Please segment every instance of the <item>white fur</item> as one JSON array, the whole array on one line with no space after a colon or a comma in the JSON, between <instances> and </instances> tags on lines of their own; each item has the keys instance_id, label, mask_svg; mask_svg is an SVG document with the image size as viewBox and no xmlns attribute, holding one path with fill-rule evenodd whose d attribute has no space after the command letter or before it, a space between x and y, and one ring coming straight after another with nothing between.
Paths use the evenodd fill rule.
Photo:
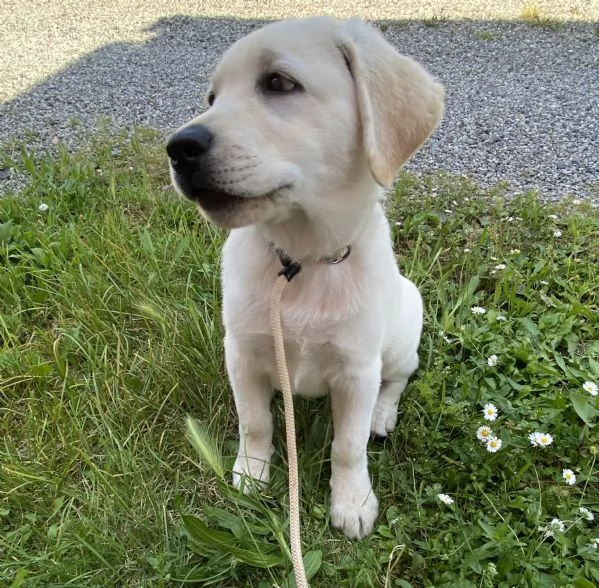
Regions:
<instances>
[{"instance_id":1,"label":"white fur","mask_svg":"<svg viewBox=\"0 0 599 588\"><path fill-rule=\"evenodd\" d=\"M212 185L246 197L241 205L205 215L218 224L232 229L223 251L223 282L226 361L239 419L240 450L234 467L234 484L239 486L245 474L262 483L268 483L273 430L270 406L274 390L279 388L268 318L270 293L281 266L271 242L302 263L302 272L285 287L282 303L282 320L289 371L294 393L313 397L331 393L334 428L331 461L331 523L350 538L362 538L371 532L379 509L367 470L367 444L370 434L387 435L395 428L400 395L418 364L417 350L422 326L422 301L416 286L399 274L382 205L380 183L390 184L396 171L433 130L442 113L443 88L416 63L397 54L376 30L360 21L341 22L325 17L271 24L239 41L226 53L214 76L215 105L189 124L203 124L216 135L209 155ZM283 70L302 84L304 92L266 98L256 86L264 72ZM336 266L321 260L351 242L351 255Z\"/></svg>"}]
</instances>

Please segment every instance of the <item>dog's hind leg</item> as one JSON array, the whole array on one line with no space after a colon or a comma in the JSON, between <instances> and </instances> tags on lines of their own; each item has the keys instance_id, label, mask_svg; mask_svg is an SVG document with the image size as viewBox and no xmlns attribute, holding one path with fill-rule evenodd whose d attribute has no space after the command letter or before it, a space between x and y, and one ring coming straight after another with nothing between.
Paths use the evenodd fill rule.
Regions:
<instances>
[{"instance_id":1,"label":"dog's hind leg","mask_svg":"<svg viewBox=\"0 0 599 588\"><path fill-rule=\"evenodd\" d=\"M399 294L395 297L395 304L390 320L393 331L383 352L382 363L382 381L371 423L371 433L376 436L386 437L393 431L397 423L399 400L408 382L409 377L418 369L418 349L422 327L423 308L421 296L416 286L405 277L398 275L397 285Z\"/></svg>"},{"instance_id":2,"label":"dog's hind leg","mask_svg":"<svg viewBox=\"0 0 599 588\"><path fill-rule=\"evenodd\" d=\"M407 385L409 377L418 368L418 357L415 352L410 361L405 363L405 365L395 371L384 375L373 413L371 427L371 433L376 436L383 437L388 436L396 427L398 415L398 407L401 395Z\"/></svg>"}]
</instances>

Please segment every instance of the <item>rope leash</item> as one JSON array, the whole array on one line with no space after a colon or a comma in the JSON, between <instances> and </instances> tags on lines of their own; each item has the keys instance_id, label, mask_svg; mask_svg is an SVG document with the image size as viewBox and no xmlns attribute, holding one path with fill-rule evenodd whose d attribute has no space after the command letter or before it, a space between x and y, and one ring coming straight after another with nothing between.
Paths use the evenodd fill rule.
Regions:
<instances>
[{"instance_id":1,"label":"rope leash","mask_svg":"<svg viewBox=\"0 0 599 588\"><path fill-rule=\"evenodd\" d=\"M290 257L281 249L277 248L275 250L283 267L279 272L271 293L270 306L270 325L274 340L277 371L284 401L288 462L290 514L290 537L292 561L297 588L309 588L303 563L301 543L301 536L299 506L299 482L295 426L292 393L286 361L281 320L281 303L282 293L286 283L291 281L302 269L301 264ZM337 264L345 260L351 254L352 246L348 244L331 256L321 258L329 264Z\"/></svg>"},{"instance_id":2,"label":"rope leash","mask_svg":"<svg viewBox=\"0 0 599 588\"><path fill-rule=\"evenodd\" d=\"M289 277L289 272L282 270L271 291L270 324L274 339L276 363L284 401L288 461L290 516L290 536L292 561L297 588L309 588L305 573L302 555L299 504L299 482L295 426L292 393L286 361L280 313L282 292L286 284L297 272Z\"/></svg>"}]
</instances>

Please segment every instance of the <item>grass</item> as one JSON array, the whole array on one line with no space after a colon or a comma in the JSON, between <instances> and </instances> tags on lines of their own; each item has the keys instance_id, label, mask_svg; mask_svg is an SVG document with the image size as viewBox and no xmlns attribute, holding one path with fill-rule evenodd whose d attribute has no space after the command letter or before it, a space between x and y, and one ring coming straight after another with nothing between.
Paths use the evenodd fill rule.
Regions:
<instances>
[{"instance_id":1,"label":"grass","mask_svg":"<svg viewBox=\"0 0 599 588\"><path fill-rule=\"evenodd\" d=\"M0 200L0 585L16 587L97 586L292 586L287 540L286 474L281 401L275 402L277 437L272 486L254 499L240 496L227 485L236 449L235 416L224 370L220 314L219 253L224 235L203 222L192 206L173 197L158 136L141 131L130 138L99 136L81 153L38 158L24 152L4 155L6 162L29 174L31 182L22 192ZM302 489L303 543L313 584L322 587L599 587L599 551L590 545L599 534L598 399L583 389L584 381L599 382L599 213L583 204L544 205L532 193L506 202L500 186L484 193L466 179L439 175L421 178L403 174L388 206L400 266L419 286L426 301L426 325L421 347L421 367L402 399L398 429L383 443L371 443L369 463L382 508L374 534L362 542L350 542L329 527L327 519L330 425L328 401L296 401ZM489 453L474 433L486 422L503 442L498 453ZM534 430L552 434L552 445L533 448L527 437ZM492 403L499 409L496 421L483 421L483 404ZM570 487L561 476L566 467L578 477ZM554 517L565 527L548 535ZM447 506L437 496L446 492L455 502ZM595 521L587 521L581 506L594 513ZM485 307L485 314L473 314L474 306Z\"/></svg>"},{"instance_id":2,"label":"grass","mask_svg":"<svg viewBox=\"0 0 599 588\"><path fill-rule=\"evenodd\" d=\"M497 33L489 30L482 30L475 33L478 38L485 41L490 41L494 40L497 36Z\"/></svg>"},{"instance_id":3,"label":"grass","mask_svg":"<svg viewBox=\"0 0 599 588\"><path fill-rule=\"evenodd\" d=\"M531 26L539 27L551 30L558 30L561 26L560 22L548 16L544 15L537 5L529 5L524 7L521 13L521 18L523 21Z\"/></svg>"}]
</instances>

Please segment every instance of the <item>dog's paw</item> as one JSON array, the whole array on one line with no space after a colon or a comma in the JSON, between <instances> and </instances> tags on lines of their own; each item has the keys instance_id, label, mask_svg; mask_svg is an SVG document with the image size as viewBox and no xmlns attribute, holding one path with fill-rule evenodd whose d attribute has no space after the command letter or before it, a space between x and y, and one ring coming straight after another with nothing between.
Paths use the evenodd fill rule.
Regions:
<instances>
[{"instance_id":1,"label":"dog's paw","mask_svg":"<svg viewBox=\"0 0 599 588\"><path fill-rule=\"evenodd\" d=\"M233 484L235 488L243 490L244 493L249 494L257 490L262 490L269 483L269 461L263 459L251 458L244 455L238 455L233 468Z\"/></svg>"},{"instance_id":2,"label":"dog's paw","mask_svg":"<svg viewBox=\"0 0 599 588\"><path fill-rule=\"evenodd\" d=\"M371 433L376 436L381 437L387 437L396 427L398 416L398 405L382 402L378 400L374 410L371 423Z\"/></svg>"},{"instance_id":3,"label":"dog's paw","mask_svg":"<svg viewBox=\"0 0 599 588\"><path fill-rule=\"evenodd\" d=\"M337 493L333 493L331 509L331 524L346 536L351 539L361 539L367 536L372 532L378 513L378 501L371 487L367 492L360 492L347 488L346 490Z\"/></svg>"}]
</instances>

